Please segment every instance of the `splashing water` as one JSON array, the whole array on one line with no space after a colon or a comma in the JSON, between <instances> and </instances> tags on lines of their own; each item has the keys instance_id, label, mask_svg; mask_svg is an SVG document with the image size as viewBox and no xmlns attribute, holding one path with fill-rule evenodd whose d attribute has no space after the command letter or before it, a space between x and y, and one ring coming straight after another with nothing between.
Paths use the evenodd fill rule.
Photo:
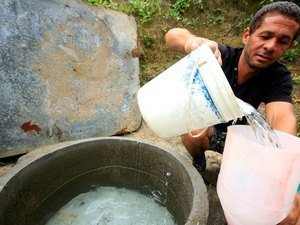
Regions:
<instances>
[{"instance_id":1,"label":"splashing water","mask_svg":"<svg viewBox=\"0 0 300 225\"><path fill-rule=\"evenodd\" d=\"M273 129L271 127L263 116L253 107L249 104L237 98L238 103L246 118L248 122L252 128L256 136L258 143L265 146L279 148L280 144L277 136Z\"/></svg>"},{"instance_id":2,"label":"splashing water","mask_svg":"<svg viewBox=\"0 0 300 225\"><path fill-rule=\"evenodd\" d=\"M128 189L113 187L99 187L95 189L77 196L64 206L48 221L46 225L83 225L87 224L92 225L120 225L118 224L127 225L176 225L173 217L167 209L167 208L158 204L155 198L149 197Z\"/></svg>"}]
</instances>

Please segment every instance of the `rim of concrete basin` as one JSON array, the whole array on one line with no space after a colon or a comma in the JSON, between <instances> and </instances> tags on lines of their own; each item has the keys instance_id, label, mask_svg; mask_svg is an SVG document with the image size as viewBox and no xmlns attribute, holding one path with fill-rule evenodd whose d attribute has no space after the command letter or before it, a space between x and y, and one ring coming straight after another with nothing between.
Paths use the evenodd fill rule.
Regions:
<instances>
[{"instance_id":1,"label":"rim of concrete basin","mask_svg":"<svg viewBox=\"0 0 300 225\"><path fill-rule=\"evenodd\" d=\"M155 194L174 216L177 223L189 225L206 224L208 216L208 198L206 188L202 178L188 160L178 153L172 150L144 140L124 137L102 137L77 140L44 147L27 154L19 159L17 164L6 174L0 178L0 202L5 204L0 204L0 224L35 224L43 224L61 207L78 194L85 192L96 186L110 186L123 187L136 190L147 195Z\"/></svg>"}]
</instances>

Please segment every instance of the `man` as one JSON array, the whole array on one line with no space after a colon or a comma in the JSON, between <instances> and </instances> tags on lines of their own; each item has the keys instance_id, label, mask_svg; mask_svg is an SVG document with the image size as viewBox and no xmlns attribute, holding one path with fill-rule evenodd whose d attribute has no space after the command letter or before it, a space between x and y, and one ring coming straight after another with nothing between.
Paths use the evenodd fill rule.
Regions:
<instances>
[{"instance_id":1,"label":"man","mask_svg":"<svg viewBox=\"0 0 300 225\"><path fill-rule=\"evenodd\" d=\"M293 45L295 40L298 36L300 31L300 9L295 3L283 1L269 4L257 12L250 26L245 29L242 36L242 40L244 44L244 48L233 48L202 37L198 37L185 29L175 28L168 31L165 37L167 46L172 50L184 53L189 53L202 44L208 44L221 65L224 72L233 91L237 97L257 108L261 102L265 103L265 112L266 118L269 123L274 129L286 132L293 135L297 133L296 123L297 123L291 99L292 83L291 75L287 68L276 61ZM228 124L219 124L208 129L199 137L192 137L203 131L199 130L192 132L193 136L186 134L182 135L182 142L193 158L196 168L200 166L204 156L204 151L208 149L212 149L222 152ZM279 224L295 224L300 225L300 195L296 194L294 208L285 220Z\"/></svg>"}]
</instances>

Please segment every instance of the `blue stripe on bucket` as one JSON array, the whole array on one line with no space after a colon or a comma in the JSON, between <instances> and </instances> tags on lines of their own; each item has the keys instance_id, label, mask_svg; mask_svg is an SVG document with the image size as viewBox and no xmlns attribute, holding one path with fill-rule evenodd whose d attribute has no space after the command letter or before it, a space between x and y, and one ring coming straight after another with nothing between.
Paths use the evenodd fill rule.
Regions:
<instances>
[{"instance_id":1,"label":"blue stripe on bucket","mask_svg":"<svg viewBox=\"0 0 300 225\"><path fill-rule=\"evenodd\" d=\"M297 192L300 194L300 184L299 184Z\"/></svg>"},{"instance_id":2,"label":"blue stripe on bucket","mask_svg":"<svg viewBox=\"0 0 300 225\"><path fill-rule=\"evenodd\" d=\"M184 73L183 76L183 81L187 86L188 90L189 88L192 96L196 91L197 93L201 92L203 93L208 103L211 110L216 116L220 122L225 122L215 105L209 92L205 84L201 74L198 68L197 67L196 62L191 55L187 55L186 62L183 69ZM193 79L191 83L190 82L191 76L194 76L192 77Z\"/></svg>"},{"instance_id":3,"label":"blue stripe on bucket","mask_svg":"<svg viewBox=\"0 0 300 225\"><path fill-rule=\"evenodd\" d=\"M193 88L198 86L199 90L198 88L197 92L200 90L204 95L206 99L209 104L210 110L217 116L220 121L221 122L225 122L222 117L215 105L209 92L203 80L200 72L199 69L197 69L195 74L194 75L192 83L192 94L196 93L195 92L195 88Z\"/></svg>"}]
</instances>

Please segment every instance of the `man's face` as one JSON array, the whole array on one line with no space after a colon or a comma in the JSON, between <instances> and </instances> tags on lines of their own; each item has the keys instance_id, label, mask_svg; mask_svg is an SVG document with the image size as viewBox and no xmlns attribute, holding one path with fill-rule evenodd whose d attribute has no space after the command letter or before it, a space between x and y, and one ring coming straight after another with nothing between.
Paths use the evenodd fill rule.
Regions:
<instances>
[{"instance_id":1,"label":"man's face","mask_svg":"<svg viewBox=\"0 0 300 225\"><path fill-rule=\"evenodd\" d=\"M250 35L249 27L245 29L243 35L243 41L245 45L244 51L246 60L249 66L253 68L260 69L266 68L275 62L291 47L293 42L293 38L297 31L299 26L295 21L281 15L277 14L273 15L267 15L264 19L260 27L258 28Z\"/></svg>"}]
</instances>

